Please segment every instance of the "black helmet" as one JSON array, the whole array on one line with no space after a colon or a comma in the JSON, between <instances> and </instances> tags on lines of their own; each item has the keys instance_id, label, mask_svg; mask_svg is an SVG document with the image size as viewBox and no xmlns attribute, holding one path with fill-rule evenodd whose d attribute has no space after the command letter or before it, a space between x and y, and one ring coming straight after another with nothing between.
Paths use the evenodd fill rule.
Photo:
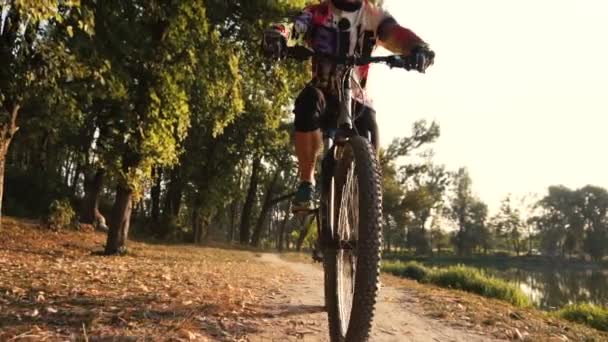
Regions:
<instances>
[{"instance_id":1,"label":"black helmet","mask_svg":"<svg viewBox=\"0 0 608 342\"><path fill-rule=\"evenodd\" d=\"M331 0L332 4L337 8L344 11L351 12L357 11L362 7L363 1L364 0Z\"/></svg>"}]
</instances>

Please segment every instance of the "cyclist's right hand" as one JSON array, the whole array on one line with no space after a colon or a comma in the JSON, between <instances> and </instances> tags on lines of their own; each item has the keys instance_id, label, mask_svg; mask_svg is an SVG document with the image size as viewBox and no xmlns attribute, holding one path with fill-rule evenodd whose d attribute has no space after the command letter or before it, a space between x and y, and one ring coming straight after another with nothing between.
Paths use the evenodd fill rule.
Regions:
<instances>
[{"instance_id":1,"label":"cyclist's right hand","mask_svg":"<svg viewBox=\"0 0 608 342\"><path fill-rule=\"evenodd\" d=\"M285 36L285 32L282 32L281 27L274 27L270 29L265 31L262 43L262 49L265 56L272 59L279 60L285 58L287 53L287 39Z\"/></svg>"},{"instance_id":2,"label":"cyclist's right hand","mask_svg":"<svg viewBox=\"0 0 608 342\"><path fill-rule=\"evenodd\" d=\"M422 45L415 48L412 52L406 66L406 70L416 70L421 73L425 73L427 68L428 68L434 64L435 52L430 49L427 45Z\"/></svg>"}]
</instances>

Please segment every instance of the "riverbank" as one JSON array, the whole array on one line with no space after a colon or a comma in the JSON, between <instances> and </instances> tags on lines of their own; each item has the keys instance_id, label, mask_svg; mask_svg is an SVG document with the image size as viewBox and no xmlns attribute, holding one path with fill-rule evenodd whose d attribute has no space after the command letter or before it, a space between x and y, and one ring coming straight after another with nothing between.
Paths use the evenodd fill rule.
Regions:
<instances>
[{"instance_id":1,"label":"riverbank","mask_svg":"<svg viewBox=\"0 0 608 342\"><path fill-rule=\"evenodd\" d=\"M506 268L511 267L531 269L538 269L550 267L554 268L563 267L594 270L603 269L608 269L608 258L600 262L569 258L549 257L537 255L528 255L514 256L493 254L487 255L477 255L465 257L451 255L429 256L417 256L407 253L386 252L382 254L384 260L405 262L414 261L428 265L438 266L465 265L473 265L483 267L487 267Z\"/></svg>"},{"instance_id":2,"label":"riverbank","mask_svg":"<svg viewBox=\"0 0 608 342\"><path fill-rule=\"evenodd\" d=\"M381 295L384 300L400 304L400 309L430 318L455 329L463 329L469 332L486 336L485 341L499 340L546 341L556 342L563 341L608 341L608 333L597 330L585 325L571 322L532 307L517 307L505 301L485 297L460 290L444 288L430 283L421 283L417 281L383 272L382 278L383 289L389 287L400 290L399 296L389 295ZM283 253L280 258L293 263L307 263L321 272L322 268L319 264L312 264L310 254L300 253ZM419 341L408 335L407 341ZM448 338L443 338L438 341L451 340Z\"/></svg>"},{"instance_id":3,"label":"riverbank","mask_svg":"<svg viewBox=\"0 0 608 342\"><path fill-rule=\"evenodd\" d=\"M529 307L531 303L525 293L514 283L502 280L487 274L478 269L464 266L453 266L443 269L434 269L428 268L417 262L412 261L407 263L395 262L384 262L382 267L383 271L397 276L414 280L420 283L430 283L444 288L460 290L477 294L486 297L505 301L517 307ZM602 331L608 331L608 308L585 303L578 305L571 305L549 314L574 322L584 324Z\"/></svg>"}]
</instances>

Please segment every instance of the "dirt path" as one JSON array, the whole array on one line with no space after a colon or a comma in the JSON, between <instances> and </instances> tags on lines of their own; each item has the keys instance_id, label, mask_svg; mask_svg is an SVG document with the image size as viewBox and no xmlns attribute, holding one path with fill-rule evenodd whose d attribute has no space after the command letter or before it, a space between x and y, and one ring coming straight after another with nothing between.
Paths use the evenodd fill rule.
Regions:
<instances>
[{"instance_id":1,"label":"dirt path","mask_svg":"<svg viewBox=\"0 0 608 342\"><path fill-rule=\"evenodd\" d=\"M320 268L310 264L296 263L283 260L273 254L262 254L261 259L265 262L279 266L287 267L297 274L297 283L291 283L279 293L271 294L268 299L267 316L264 320L265 329L260 333L250 337L251 341L328 341L327 330L326 314L323 310L323 274ZM405 290L385 286L381 289L371 341L410 341L414 342L439 341L460 342L499 341L490 337L473 334L462 330L457 330L432 319L422 315L423 309L408 295Z\"/></svg>"}]
</instances>

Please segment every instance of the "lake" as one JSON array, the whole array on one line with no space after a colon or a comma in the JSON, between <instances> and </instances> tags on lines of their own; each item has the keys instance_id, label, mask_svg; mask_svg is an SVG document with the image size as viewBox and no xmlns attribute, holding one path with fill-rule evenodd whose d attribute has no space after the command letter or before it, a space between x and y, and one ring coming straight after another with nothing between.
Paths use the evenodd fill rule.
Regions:
<instances>
[{"instance_id":1,"label":"lake","mask_svg":"<svg viewBox=\"0 0 608 342\"><path fill-rule=\"evenodd\" d=\"M550 266L544 267L519 265L515 267L502 264L498 266L489 266L486 262L482 265L474 263L463 263L467 266L478 268L492 275L518 284L521 289L525 292L536 306L542 309L549 310L560 308L568 304L577 303L592 303L608 307L608 269L598 267L588 268L576 266ZM423 262L426 266L437 267L444 267L445 263L440 265L429 262Z\"/></svg>"},{"instance_id":2,"label":"lake","mask_svg":"<svg viewBox=\"0 0 608 342\"><path fill-rule=\"evenodd\" d=\"M500 278L515 282L530 298L537 307L550 310L563 307L568 304L588 302L608 307L608 270L571 268L559 268L535 269L510 268L506 269L485 268L486 272Z\"/></svg>"}]
</instances>

